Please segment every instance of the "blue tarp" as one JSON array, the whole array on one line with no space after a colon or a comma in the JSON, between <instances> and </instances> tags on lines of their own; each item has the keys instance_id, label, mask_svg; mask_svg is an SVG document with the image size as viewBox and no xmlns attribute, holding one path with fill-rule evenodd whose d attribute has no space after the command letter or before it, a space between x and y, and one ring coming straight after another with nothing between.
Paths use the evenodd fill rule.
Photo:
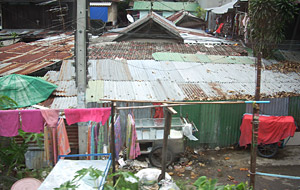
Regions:
<instances>
[{"instance_id":1,"label":"blue tarp","mask_svg":"<svg viewBox=\"0 0 300 190\"><path fill-rule=\"evenodd\" d=\"M102 20L103 22L107 22L108 20L108 7L90 7L90 18L93 19L98 20Z\"/></svg>"}]
</instances>

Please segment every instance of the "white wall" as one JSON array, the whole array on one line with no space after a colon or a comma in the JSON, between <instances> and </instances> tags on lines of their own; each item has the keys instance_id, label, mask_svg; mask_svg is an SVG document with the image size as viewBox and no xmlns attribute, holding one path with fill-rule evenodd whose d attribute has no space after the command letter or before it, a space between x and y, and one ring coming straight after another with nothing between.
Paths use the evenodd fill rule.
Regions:
<instances>
[{"instance_id":1,"label":"white wall","mask_svg":"<svg viewBox=\"0 0 300 190\"><path fill-rule=\"evenodd\" d=\"M232 2L232 0L197 0L200 6L200 7L205 9L206 8L217 7L221 6L230 2Z\"/></svg>"}]
</instances>

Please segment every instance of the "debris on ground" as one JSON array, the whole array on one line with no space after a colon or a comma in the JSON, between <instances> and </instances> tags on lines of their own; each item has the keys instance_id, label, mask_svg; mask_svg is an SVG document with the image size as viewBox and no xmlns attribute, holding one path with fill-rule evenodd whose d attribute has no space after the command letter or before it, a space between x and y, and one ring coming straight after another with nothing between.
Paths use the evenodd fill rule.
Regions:
<instances>
[{"instance_id":1,"label":"debris on ground","mask_svg":"<svg viewBox=\"0 0 300 190\"><path fill-rule=\"evenodd\" d=\"M173 180L162 180L158 183L160 187L159 190L180 190L179 188Z\"/></svg>"}]
</instances>

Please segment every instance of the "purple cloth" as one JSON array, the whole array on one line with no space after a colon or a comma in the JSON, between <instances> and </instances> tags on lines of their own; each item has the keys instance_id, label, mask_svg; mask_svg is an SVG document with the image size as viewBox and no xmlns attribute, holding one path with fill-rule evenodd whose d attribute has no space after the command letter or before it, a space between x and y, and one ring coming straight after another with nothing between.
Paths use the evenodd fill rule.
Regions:
<instances>
[{"instance_id":1,"label":"purple cloth","mask_svg":"<svg viewBox=\"0 0 300 190\"><path fill-rule=\"evenodd\" d=\"M20 128L20 124L19 111L17 110L0 110L0 136L10 137L17 136L18 134L18 129Z\"/></svg>"},{"instance_id":2,"label":"purple cloth","mask_svg":"<svg viewBox=\"0 0 300 190\"><path fill-rule=\"evenodd\" d=\"M20 110L21 116L22 126L22 130L26 132L39 133L43 131L44 122L43 119L42 115L40 110Z\"/></svg>"},{"instance_id":3,"label":"purple cloth","mask_svg":"<svg viewBox=\"0 0 300 190\"><path fill-rule=\"evenodd\" d=\"M114 125L115 129L115 148L116 158L118 161L119 157L119 153L122 147L121 131L120 118L120 116L118 116L116 120Z\"/></svg>"}]
</instances>

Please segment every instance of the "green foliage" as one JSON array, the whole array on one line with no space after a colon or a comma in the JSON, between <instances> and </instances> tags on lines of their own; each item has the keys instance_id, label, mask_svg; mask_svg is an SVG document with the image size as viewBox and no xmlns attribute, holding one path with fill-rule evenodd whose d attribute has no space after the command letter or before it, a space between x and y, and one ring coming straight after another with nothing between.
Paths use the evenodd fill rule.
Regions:
<instances>
[{"instance_id":1,"label":"green foliage","mask_svg":"<svg viewBox=\"0 0 300 190\"><path fill-rule=\"evenodd\" d=\"M101 176L103 175L103 172L99 170L92 167L88 167L90 168L84 168L76 172L76 176L75 174L73 181L78 181L82 179L85 175L89 174L89 176L90 176L92 180L96 180Z\"/></svg>"},{"instance_id":2,"label":"green foliage","mask_svg":"<svg viewBox=\"0 0 300 190\"><path fill-rule=\"evenodd\" d=\"M197 14L197 17L202 18L200 19L205 19L206 11L207 10L205 10L199 6L198 6L196 10Z\"/></svg>"},{"instance_id":3,"label":"green foliage","mask_svg":"<svg viewBox=\"0 0 300 190\"><path fill-rule=\"evenodd\" d=\"M228 185L230 184L220 186L216 186L217 182L217 179L209 179L205 176L202 176L198 178L194 184L197 188L197 190L249 190L253 189L249 187L247 183L248 182L244 183L243 182L237 185Z\"/></svg>"},{"instance_id":4,"label":"green foliage","mask_svg":"<svg viewBox=\"0 0 300 190\"><path fill-rule=\"evenodd\" d=\"M0 147L0 168L2 171L6 171L8 176L11 173L14 168L20 169L25 167L25 153L27 152L28 148L28 143L31 142L37 142L37 143L41 148L44 134L42 133L39 134L35 133L27 133L20 129L19 130L19 134L24 140L22 143L18 144L15 137L9 139L10 143L5 147Z\"/></svg>"},{"instance_id":5,"label":"green foliage","mask_svg":"<svg viewBox=\"0 0 300 190\"><path fill-rule=\"evenodd\" d=\"M12 38L13 36L13 42L15 42L15 40L18 36L19 35L15 32L12 32L11 35Z\"/></svg>"},{"instance_id":6,"label":"green foliage","mask_svg":"<svg viewBox=\"0 0 300 190\"><path fill-rule=\"evenodd\" d=\"M105 184L104 189L119 190L138 190L138 183L132 183L128 181L124 180L127 178L133 178L139 181L138 179L133 173L129 172L116 172L118 173L108 175L108 178L111 178L115 176L118 176L118 178L114 186L113 186L109 184Z\"/></svg>"},{"instance_id":7,"label":"green foliage","mask_svg":"<svg viewBox=\"0 0 300 190\"><path fill-rule=\"evenodd\" d=\"M20 136L24 139L24 143L26 144L30 142L33 142L36 143L41 149L43 146L44 133L32 133L24 132L24 131L20 129L21 130L18 130Z\"/></svg>"},{"instance_id":8,"label":"green foliage","mask_svg":"<svg viewBox=\"0 0 300 190\"><path fill-rule=\"evenodd\" d=\"M97 186L96 182L99 177L103 176L103 172L100 170L96 169L91 166L92 167L86 168L84 168L80 170L76 171L76 175L74 177L70 182L70 180L65 182L66 183L61 184L60 187L54 189L57 190L64 190L75 189L80 186L76 184L78 183L77 182L87 175L89 175L89 176L94 183L94 188L97 188Z\"/></svg>"},{"instance_id":9,"label":"green foliage","mask_svg":"<svg viewBox=\"0 0 300 190\"><path fill-rule=\"evenodd\" d=\"M10 143L8 147L0 147L0 167L2 171L6 171L6 174L7 176L11 174L12 170L15 168L19 169L23 167L25 167L25 156L24 154L26 153L28 146L28 145L24 143L18 145L14 138L12 138Z\"/></svg>"},{"instance_id":10,"label":"green foliage","mask_svg":"<svg viewBox=\"0 0 300 190\"><path fill-rule=\"evenodd\" d=\"M286 25L294 19L294 16L298 11L294 0L251 0L249 5L250 27L250 37L253 44L254 53L261 52L263 53L263 57L267 57L271 56L272 50L281 42L285 39L285 31Z\"/></svg>"},{"instance_id":11,"label":"green foliage","mask_svg":"<svg viewBox=\"0 0 300 190\"><path fill-rule=\"evenodd\" d=\"M189 180L179 180L175 181L175 182L179 189L184 190L182 189L186 189L186 185L188 185L192 182Z\"/></svg>"},{"instance_id":12,"label":"green foliage","mask_svg":"<svg viewBox=\"0 0 300 190\"><path fill-rule=\"evenodd\" d=\"M206 176L202 176L198 178L194 184L197 188L199 190L215 190L216 188L217 179L207 179L207 177Z\"/></svg>"},{"instance_id":13,"label":"green foliage","mask_svg":"<svg viewBox=\"0 0 300 190\"><path fill-rule=\"evenodd\" d=\"M78 189L79 185L76 185L74 181L66 181L66 182L60 185L60 187L56 188L53 189L56 190L76 190L77 187Z\"/></svg>"},{"instance_id":14,"label":"green foliage","mask_svg":"<svg viewBox=\"0 0 300 190\"><path fill-rule=\"evenodd\" d=\"M12 99L7 96L1 95L0 96L0 110L2 110L8 107L12 108L18 105L17 104L17 103Z\"/></svg>"}]
</instances>

